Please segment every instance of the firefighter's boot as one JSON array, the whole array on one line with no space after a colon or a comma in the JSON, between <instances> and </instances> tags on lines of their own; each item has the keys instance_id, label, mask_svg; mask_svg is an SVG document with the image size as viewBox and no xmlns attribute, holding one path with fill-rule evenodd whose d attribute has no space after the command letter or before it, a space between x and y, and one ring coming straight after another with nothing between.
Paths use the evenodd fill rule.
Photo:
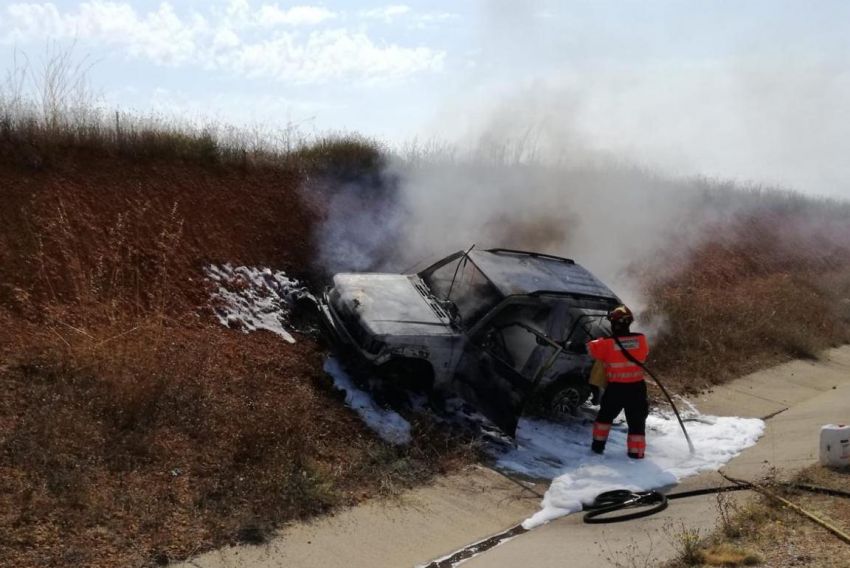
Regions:
<instances>
[{"instance_id":1,"label":"firefighter's boot","mask_svg":"<svg viewBox=\"0 0 850 568\"><path fill-rule=\"evenodd\" d=\"M602 454L604 451L610 430L611 424L596 421L594 424L593 429L593 439L591 449L595 454Z\"/></svg>"}]
</instances>

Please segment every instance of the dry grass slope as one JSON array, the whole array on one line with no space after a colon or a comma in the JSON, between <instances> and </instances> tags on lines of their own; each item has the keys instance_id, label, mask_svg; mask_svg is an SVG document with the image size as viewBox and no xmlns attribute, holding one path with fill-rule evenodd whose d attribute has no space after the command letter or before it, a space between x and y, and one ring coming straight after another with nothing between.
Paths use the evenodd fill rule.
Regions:
<instances>
[{"instance_id":1,"label":"dry grass slope","mask_svg":"<svg viewBox=\"0 0 850 568\"><path fill-rule=\"evenodd\" d=\"M652 359L659 372L674 378L680 387L693 391L790 358L815 358L822 349L850 342L850 210L846 205L795 199L793 208L780 196L766 196L766 201L754 210L737 215L712 229L695 249L671 258L661 258L644 274L650 304L646 316L659 318L666 324Z\"/></svg>"},{"instance_id":2,"label":"dry grass slope","mask_svg":"<svg viewBox=\"0 0 850 568\"><path fill-rule=\"evenodd\" d=\"M202 267L210 262L273 266L310 279L312 228L323 212L321 199L298 190L306 178L346 175L378 166L379 149L358 136L330 139L288 150L250 152L205 132L173 130L149 123L130 130L122 119L114 128L64 113L58 121L7 107L0 118L0 437L0 564L24 566L67 565L118 566L154 565L237 540L257 542L282 523L407 486L467 458L468 447L423 423L414 425L415 443L399 450L380 441L343 405L321 370L321 351L309 337L287 347L271 334L242 335L220 327L209 315Z\"/></svg>"}]
</instances>

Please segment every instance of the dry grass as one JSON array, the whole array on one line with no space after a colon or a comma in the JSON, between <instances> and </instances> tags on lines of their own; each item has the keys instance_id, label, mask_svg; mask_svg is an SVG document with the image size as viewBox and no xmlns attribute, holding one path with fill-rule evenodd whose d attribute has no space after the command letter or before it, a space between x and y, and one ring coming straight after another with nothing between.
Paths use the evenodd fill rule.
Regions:
<instances>
[{"instance_id":1,"label":"dry grass","mask_svg":"<svg viewBox=\"0 0 850 568\"><path fill-rule=\"evenodd\" d=\"M668 568L681 568L685 566L742 566L761 565L773 567L802 566L817 568L837 568L846 566L847 545L826 530L773 500L758 496L740 506L726 521L722 520L716 532L696 544L692 557L694 563L687 563L683 557L667 564ZM772 490L782 492L784 497L846 531L850 530L850 500L774 486ZM795 481L846 491L850 477L850 469L838 470L813 465L802 472ZM728 524L736 527L732 533L726 530Z\"/></svg>"},{"instance_id":2,"label":"dry grass","mask_svg":"<svg viewBox=\"0 0 850 568\"><path fill-rule=\"evenodd\" d=\"M302 374L316 356L303 347L283 360L269 341L240 345L216 330L173 328L168 324L138 331L115 340L102 349L88 345L69 356L65 343L52 345L39 336L26 337L28 347L45 346L44 353L25 352L3 372L4 416L11 422L3 433L3 468L10 483L4 492L10 514L4 521L3 563L19 562L23 565L94 564L110 565L145 564L161 551L172 557L185 555L193 545L232 540L243 524L257 519L269 523L318 511L332 503L331 495L322 492L307 444L313 435L311 413L327 414ZM85 545L93 537L99 546Z\"/></svg>"},{"instance_id":3,"label":"dry grass","mask_svg":"<svg viewBox=\"0 0 850 568\"><path fill-rule=\"evenodd\" d=\"M702 563L701 537L699 530L691 528L682 523L678 525L672 524L665 527L665 531L673 540L673 545L678 561L684 566L696 566Z\"/></svg>"},{"instance_id":4,"label":"dry grass","mask_svg":"<svg viewBox=\"0 0 850 568\"><path fill-rule=\"evenodd\" d=\"M746 549L726 544L712 546L700 552L702 564L709 566L737 567L744 566L755 566L761 564L763 560L762 556Z\"/></svg>"},{"instance_id":5,"label":"dry grass","mask_svg":"<svg viewBox=\"0 0 850 568\"><path fill-rule=\"evenodd\" d=\"M718 492L715 497L719 523L719 530L726 538L736 538L742 535L745 529L742 523L741 509L732 494L727 492Z\"/></svg>"},{"instance_id":6,"label":"dry grass","mask_svg":"<svg viewBox=\"0 0 850 568\"><path fill-rule=\"evenodd\" d=\"M338 175L327 169L337 151L356 168L378 152L361 139L324 140L314 153L303 147L304 157L283 154L249 168L231 167L220 159L205 160L196 148L171 154L172 136L111 139L94 129L71 131L59 123L7 124L0 152L0 417L0 564L23 566L69 565L140 566L162 563L234 541L260 542L281 524L376 495L390 495L472 458L468 445L424 423L414 424L415 441L409 448L395 449L378 440L343 404L321 369L321 352L309 337L290 347L271 334L241 335L212 324L205 308L209 296L201 275L204 264L226 262L273 266L309 278L313 227L322 209L298 188L306 177ZM20 148L30 148L38 167L21 161Z\"/></svg>"},{"instance_id":7,"label":"dry grass","mask_svg":"<svg viewBox=\"0 0 850 568\"><path fill-rule=\"evenodd\" d=\"M654 271L667 277L648 279L649 308L645 316L662 318L666 325L653 355L653 361L660 373L674 378L681 388L693 391L790 358L816 358L819 350L850 342L850 236L844 228L849 213L842 208L833 211L828 203L813 202L793 212L777 212L763 206L752 213L739 216L717 227L693 250L678 258L661 261L678 265L675 270Z\"/></svg>"},{"instance_id":8,"label":"dry grass","mask_svg":"<svg viewBox=\"0 0 850 568\"><path fill-rule=\"evenodd\" d=\"M92 64L87 57L78 55L73 46L66 48L57 44L48 46L41 64L32 66L27 55L13 51L13 60L5 81L0 86L0 156L3 162L36 171L51 167L71 156L81 159L94 155L129 158L136 161L148 161L161 159L187 161L208 165L225 164L229 166L278 165L287 160L292 150L306 143L292 127L279 132L251 131L212 124L197 124L154 115L145 117L106 110L89 84L87 73Z\"/></svg>"},{"instance_id":9,"label":"dry grass","mask_svg":"<svg viewBox=\"0 0 850 568\"><path fill-rule=\"evenodd\" d=\"M450 440L429 436L409 449L397 450L379 442L336 398L320 368L321 355L309 340L284 348L272 334L241 335L213 325L189 325L163 320L103 343L99 330L88 329L91 339L67 331L62 341L54 341L44 329L20 330L25 345L0 373L2 384L0 435L2 515L0 519L0 564L26 566L81 564L107 566L147 565L164 556L173 559L216 545L266 535L282 522L320 513L335 505L353 503L370 494L384 494L419 481L462 456L462 447Z\"/></svg>"}]
</instances>

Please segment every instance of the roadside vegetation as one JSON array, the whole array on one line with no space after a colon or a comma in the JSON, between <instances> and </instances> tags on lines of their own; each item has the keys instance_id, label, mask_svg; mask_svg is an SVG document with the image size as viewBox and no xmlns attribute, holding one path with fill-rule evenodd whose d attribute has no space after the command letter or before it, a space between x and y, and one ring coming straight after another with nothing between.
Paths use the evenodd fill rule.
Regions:
<instances>
[{"instance_id":1,"label":"roadside vegetation","mask_svg":"<svg viewBox=\"0 0 850 568\"><path fill-rule=\"evenodd\" d=\"M213 263L270 266L312 283L325 276L314 263L315 231L327 214L323 190L303 191L307 181L339 187L352 180L379 179L388 151L378 143L352 134L305 140L292 130L274 133L175 123L161 117L141 117L102 110L90 96L78 63L58 54L37 77L25 69L12 75L0 95L0 564L22 566L70 565L133 566L160 564L234 541L260 542L277 527L373 496L389 494L476 459L471 444L425 422L414 424L414 442L400 449L380 441L343 404L321 369L322 347L304 334L290 347L269 333L242 334L221 327L211 316L203 266ZM728 220L695 249L669 258L665 269L643 273L651 303L648 314L666 321L653 360L660 370L692 388L707 385L790 357L814 356L824 347L847 341L850 321L850 210L844 205L763 194L767 213ZM711 195L739 195L708 184Z\"/></svg>"},{"instance_id":2,"label":"roadside vegetation","mask_svg":"<svg viewBox=\"0 0 850 568\"><path fill-rule=\"evenodd\" d=\"M846 565L847 545L830 532L796 513L789 507L760 495L735 501L726 494L718 494L717 503L719 523L716 531L709 535L699 535L686 529L672 532L679 553L677 559L666 564L664 568L678 568L720 566L803 566L815 568L831 568ZM781 485L773 485L772 490L799 506L846 533L850 530L850 499L785 488ZM850 483L850 470L811 466L796 476L795 482L846 492Z\"/></svg>"},{"instance_id":3,"label":"roadside vegetation","mask_svg":"<svg viewBox=\"0 0 850 568\"><path fill-rule=\"evenodd\" d=\"M705 198L743 204L740 211L708 228L696 246L661 254L640 272L649 302L643 318L660 320L661 330L651 363L679 389L690 393L770 365L796 358L814 359L825 349L850 342L850 204L780 192L739 192L714 188Z\"/></svg>"},{"instance_id":4,"label":"roadside vegetation","mask_svg":"<svg viewBox=\"0 0 850 568\"><path fill-rule=\"evenodd\" d=\"M7 88L0 97L0 512L0 566L153 566L236 541L261 542L285 522L308 517L373 496L389 495L467 462L475 455L469 444L422 422L413 424L414 442L400 449L381 441L349 410L322 371L323 351L311 337L297 334L294 346L269 333L243 334L224 328L212 317L203 267L214 262L273 267L305 280L313 279L311 229L322 215L321 200L299 191L304 179L369 173L380 165L379 145L354 135L309 141L282 136L255 144L249 133L100 112L85 95L69 59L51 61L34 99Z\"/></svg>"}]
</instances>

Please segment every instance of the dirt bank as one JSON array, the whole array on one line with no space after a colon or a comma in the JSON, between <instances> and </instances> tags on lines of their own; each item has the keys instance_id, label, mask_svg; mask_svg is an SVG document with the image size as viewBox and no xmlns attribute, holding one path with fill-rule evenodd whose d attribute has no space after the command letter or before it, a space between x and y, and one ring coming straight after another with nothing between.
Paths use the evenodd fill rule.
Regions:
<instances>
[{"instance_id":1,"label":"dirt bank","mask_svg":"<svg viewBox=\"0 0 850 568\"><path fill-rule=\"evenodd\" d=\"M269 333L244 334L224 328L212 317L203 269L209 263L269 265L295 276L310 275L312 227L322 210L299 190L299 183L332 147L325 144L320 153L291 162L255 164L135 157L82 147L71 152L49 147L51 159L33 167L4 154L0 158L0 498L0 564L24 566L64 565L137 566L157 564L229 542L262 540L275 526L406 487L463 460L464 448L443 436L419 436L413 446L399 450L379 440L343 404L322 373L322 350L312 338L296 333L294 346Z\"/></svg>"}]
</instances>

